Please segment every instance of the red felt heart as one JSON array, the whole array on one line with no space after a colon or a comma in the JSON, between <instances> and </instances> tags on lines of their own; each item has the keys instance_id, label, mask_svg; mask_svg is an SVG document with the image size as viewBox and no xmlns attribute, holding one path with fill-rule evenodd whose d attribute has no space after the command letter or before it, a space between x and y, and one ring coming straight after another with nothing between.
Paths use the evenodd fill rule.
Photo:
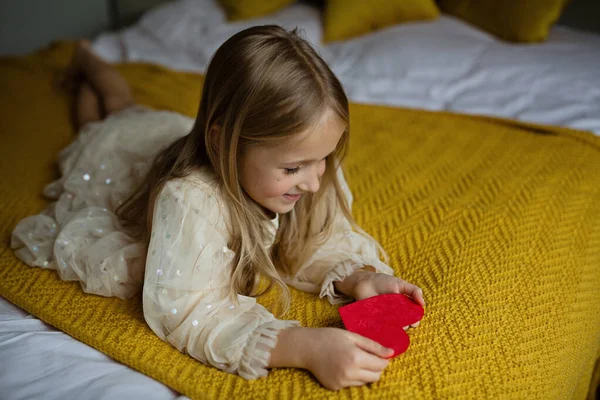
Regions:
<instances>
[{"instance_id":1,"label":"red felt heart","mask_svg":"<svg viewBox=\"0 0 600 400\"><path fill-rule=\"evenodd\" d=\"M364 336L394 350L394 354L390 358L399 355L408 349L410 341L409 337L402 327L413 324L421 320L424 314L424 308L416 303L409 297L403 294L384 294L361 300L339 308L338 311L347 330Z\"/></svg>"}]
</instances>

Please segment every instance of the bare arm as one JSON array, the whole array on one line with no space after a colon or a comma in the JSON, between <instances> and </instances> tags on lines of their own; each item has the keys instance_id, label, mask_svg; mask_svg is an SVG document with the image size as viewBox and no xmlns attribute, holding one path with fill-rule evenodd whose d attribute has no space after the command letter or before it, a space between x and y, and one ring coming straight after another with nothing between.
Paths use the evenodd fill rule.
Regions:
<instances>
[{"instance_id":1,"label":"bare arm","mask_svg":"<svg viewBox=\"0 0 600 400\"><path fill-rule=\"evenodd\" d=\"M278 336L276 347L272 351L268 368L279 367L306 368L306 361L303 356L304 352L298 350L305 348L308 335L311 328L299 327L293 327L282 330Z\"/></svg>"},{"instance_id":2,"label":"bare arm","mask_svg":"<svg viewBox=\"0 0 600 400\"><path fill-rule=\"evenodd\" d=\"M356 298L354 291L354 289L361 276L368 274L375 271L375 268L371 266L366 266L361 269L357 269L353 274L348 276L342 281L338 281L334 282L334 286L337 291L351 297Z\"/></svg>"},{"instance_id":3,"label":"bare arm","mask_svg":"<svg viewBox=\"0 0 600 400\"><path fill-rule=\"evenodd\" d=\"M277 345L271 353L271 358L268 367L286 367L305 368L306 361L303 356L304 352L298 351L298 349L306 349L305 345L310 345L306 339L312 333L309 328L295 327L283 330L278 337ZM349 296L353 296L354 287L360 276L365 273L369 273L375 270L372 266L366 266L362 269L359 269L342 281L338 281L334 283L335 289L340 292Z\"/></svg>"},{"instance_id":4,"label":"bare arm","mask_svg":"<svg viewBox=\"0 0 600 400\"><path fill-rule=\"evenodd\" d=\"M359 386L379 380L381 374L390 361L386 358L393 354L393 349L387 349L374 341L351 332L336 328L314 328L292 327L280 331L276 346L272 351L268 367L290 367L308 369L327 389L336 390L350 386Z\"/></svg>"}]
</instances>

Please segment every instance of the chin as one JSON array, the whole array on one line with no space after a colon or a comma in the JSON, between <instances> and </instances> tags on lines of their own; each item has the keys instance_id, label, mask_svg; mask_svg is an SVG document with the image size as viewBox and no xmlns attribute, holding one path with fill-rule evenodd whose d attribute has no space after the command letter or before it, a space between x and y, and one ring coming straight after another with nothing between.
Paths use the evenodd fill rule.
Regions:
<instances>
[{"instance_id":1,"label":"chin","mask_svg":"<svg viewBox=\"0 0 600 400\"><path fill-rule=\"evenodd\" d=\"M288 213L293 210L294 206L295 205L290 205L292 206L282 206L270 208L270 210L278 214L284 214Z\"/></svg>"},{"instance_id":2,"label":"chin","mask_svg":"<svg viewBox=\"0 0 600 400\"><path fill-rule=\"evenodd\" d=\"M267 207L266 208L271 211L278 214L285 214L293 210L295 204L288 204L290 205L282 204L279 204L275 205L271 205Z\"/></svg>"}]
</instances>

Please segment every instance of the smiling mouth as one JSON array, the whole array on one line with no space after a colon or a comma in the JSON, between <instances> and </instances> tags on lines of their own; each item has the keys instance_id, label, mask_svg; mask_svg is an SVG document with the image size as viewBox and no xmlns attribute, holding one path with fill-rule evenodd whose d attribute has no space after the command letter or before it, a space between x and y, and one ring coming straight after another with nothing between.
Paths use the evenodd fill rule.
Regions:
<instances>
[{"instance_id":1,"label":"smiling mouth","mask_svg":"<svg viewBox=\"0 0 600 400\"><path fill-rule=\"evenodd\" d=\"M284 197L290 200L297 200L303 195L299 194L290 194L286 193L285 195L284 193Z\"/></svg>"}]
</instances>

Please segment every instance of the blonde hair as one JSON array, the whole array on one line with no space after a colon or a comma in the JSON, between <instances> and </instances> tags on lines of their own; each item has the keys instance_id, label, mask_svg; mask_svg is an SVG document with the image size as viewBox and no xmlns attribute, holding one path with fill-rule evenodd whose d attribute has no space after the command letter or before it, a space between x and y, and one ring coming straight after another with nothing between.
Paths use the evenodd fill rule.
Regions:
<instances>
[{"instance_id":1,"label":"blonde hair","mask_svg":"<svg viewBox=\"0 0 600 400\"><path fill-rule=\"evenodd\" d=\"M338 79L309 43L300 36L297 29L289 31L275 25L251 27L232 36L214 54L207 69L198 113L192 131L158 154L142 185L116 212L126 225L140 227L134 234L147 240L152 224L152 212L155 200L165 183L169 180L186 176L201 166L209 166L218 178L220 192L226 201L231 218L229 227L232 237L229 247L236 253L231 278L231 295L240 294L257 297L265 293L275 284L281 291L280 299L285 311L289 307L290 293L279 272L292 277L298 269L331 234L335 213L340 210L356 230L373 240L358 227L352 216L335 172L345 155L349 138L349 128L344 132L334 153L326 162L326 170L317 193L303 195L292 211L280 216L280 224L272 249L266 250L261 244L268 233L269 222L261 208L248 196L239 183L238 174L239 157L249 146L277 144L315 125L328 107L349 127L348 100ZM260 278L266 278L268 284L266 288L259 285ZM381 246L377 245L381 254L387 257Z\"/></svg>"}]
</instances>

